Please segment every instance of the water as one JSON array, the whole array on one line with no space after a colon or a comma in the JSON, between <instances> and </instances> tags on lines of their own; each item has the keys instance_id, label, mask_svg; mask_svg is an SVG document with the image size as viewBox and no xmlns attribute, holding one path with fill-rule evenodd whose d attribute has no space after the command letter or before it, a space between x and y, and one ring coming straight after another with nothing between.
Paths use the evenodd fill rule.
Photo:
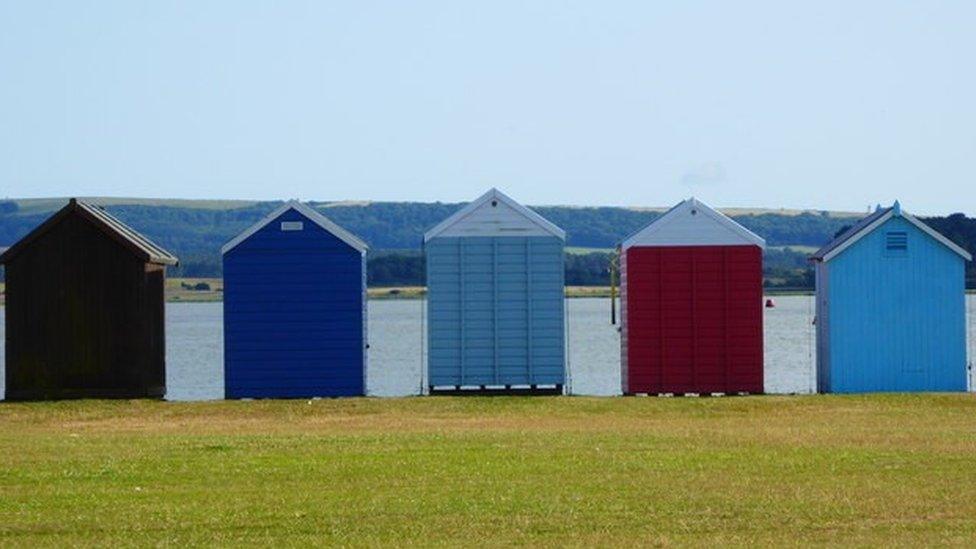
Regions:
<instances>
[{"instance_id":1,"label":"water","mask_svg":"<svg viewBox=\"0 0 976 549\"><path fill-rule=\"evenodd\" d=\"M173 400L196 400L219 399L223 397L223 360L222 303L169 303L167 307L167 398ZM368 393L377 396L400 396L417 394L421 389L422 339L422 300L383 300L369 302L369 354ZM786 296L775 298L777 307L765 310L765 388L768 393L808 393L813 391L815 378L814 328L812 324L813 298L809 296ZM570 377L569 382L574 394L597 395L614 395L620 392L619 335L615 326L609 325L609 300L580 298L567 300ZM976 313L976 296L967 296L967 307L971 319ZM4 342L4 308L0 307L0 351ZM970 342L976 342L976 322L970 322ZM3 372L3 353L0 352L0 372ZM0 374L0 395L3 390L3 378Z\"/></svg>"}]
</instances>

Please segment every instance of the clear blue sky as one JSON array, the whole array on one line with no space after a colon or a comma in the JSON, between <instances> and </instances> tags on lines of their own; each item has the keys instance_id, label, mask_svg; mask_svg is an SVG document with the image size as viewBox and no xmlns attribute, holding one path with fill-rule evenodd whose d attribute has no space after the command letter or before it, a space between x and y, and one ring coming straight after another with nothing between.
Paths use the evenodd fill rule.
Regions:
<instances>
[{"instance_id":1,"label":"clear blue sky","mask_svg":"<svg viewBox=\"0 0 976 549\"><path fill-rule=\"evenodd\" d=\"M677 2L256 2L234 1L150 2L133 1L61 2L0 0L0 197L91 195L201 198L434 200L467 201L493 185L530 204L668 205L692 194L719 206L806 207L857 210L899 197L907 209L927 214L976 211L976 3L972 2Z\"/></svg>"}]
</instances>

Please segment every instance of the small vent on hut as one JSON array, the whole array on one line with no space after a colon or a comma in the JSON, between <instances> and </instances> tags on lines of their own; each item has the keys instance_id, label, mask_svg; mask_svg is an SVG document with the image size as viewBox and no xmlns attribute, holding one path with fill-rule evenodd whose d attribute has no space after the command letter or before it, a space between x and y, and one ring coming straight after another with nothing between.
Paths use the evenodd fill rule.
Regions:
<instances>
[{"instance_id":1,"label":"small vent on hut","mask_svg":"<svg viewBox=\"0 0 976 549\"><path fill-rule=\"evenodd\" d=\"M885 248L888 255L899 256L907 254L908 242L907 232L903 231L892 231L886 233L885 238L886 248Z\"/></svg>"}]
</instances>

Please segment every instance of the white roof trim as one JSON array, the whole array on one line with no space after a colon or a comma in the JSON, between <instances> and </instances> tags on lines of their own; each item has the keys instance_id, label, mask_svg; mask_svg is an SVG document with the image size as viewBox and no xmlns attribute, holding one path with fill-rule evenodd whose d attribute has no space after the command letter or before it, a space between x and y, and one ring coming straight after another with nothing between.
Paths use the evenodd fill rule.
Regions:
<instances>
[{"instance_id":1,"label":"white roof trim","mask_svg":"<svg viewBox=\"0 0 976 549\"><path fill-rule=\"evenodd\" d=\"M959 246L949 239L912 215L908 213L903 212L902 217L909 221L922 230L968 261L972 261L972 256L963 248Z\"/></svg>"},{"instance_id":2,"label":"white roof trim","mask_svg":"<svg viewBox=\"0 0 976 549\"><path fill-rule=\"evenodd\" d=\"M425 233L424 242L431 240L471 214L488 201L495 199L507 205L547 232L565 241L565 231L549 221L531 209L517 202L497 189L493 188L480 197L471 202Z\"/></svg>"},{"instance_id":3,"label":"white roof trim","mask_svg":"<svg viewBox=\"0 0 976 549\"><path fill-rule=\"evenodd\" d=\"M832 250L823 257L822 261L825 262L829 261L896 215L896 208L892 208L876 220L848 239L836 248ZM971 255L965 250L937 231L907 212L901 211L898 215L911 223L918 228L968 261L972 260Z\"/></svg>"},{"instance_id":4,"label":"white roof trim","mask_svg":"<svg viewBox=\"0 0 976 549\"><path fill-rule=\"evenodd\" d=\"M683 213L690 208L695 208L748 242L765 249L766 244L764 239L727 216L716 210L707 204L693 197L692 197L679 203L666 212L662 216L625 238L620 246L625 249L634 245L636 241L643 237L656 233L666 227L670 221Z\"/></svg>"},{"instance_id":5,"label":"white roof trim","mask_svg":"<svg viewBox=\"0 0 976 549\"><path fill-rule=\"evenodd\" d=\"M367 244L311 207L296 200L291 200L276 209L230 241L221 248L221 253L226 254L261 229L289 210L295 210L314 223L335 236L351 247L362 253L366 252L368 248Z\"/></svg>"}]
</instances>

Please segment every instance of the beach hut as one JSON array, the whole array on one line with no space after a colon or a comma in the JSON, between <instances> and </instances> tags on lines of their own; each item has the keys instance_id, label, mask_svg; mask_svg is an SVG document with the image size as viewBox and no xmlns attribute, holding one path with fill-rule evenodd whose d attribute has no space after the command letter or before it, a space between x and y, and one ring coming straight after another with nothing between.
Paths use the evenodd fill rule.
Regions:
<instances>
[{"instance_id":1,"label":"beach hut","mask_svg":"<svg viewBox=\"0 0 976 549\"><path fill-rule=\"evenodd\" d=\"M965 391L967 383L964 295L964 267L971 257L966 251L907 212L896 201L892 207L878 209L814 254L816 286L817 386L820 392L842 393L908 391Z\"/></svg>"},{"instance_id":2,"label":"beach hut","mask_svg":"<svg viewBox=\"0 0 976 549\"><path fill-rule=\"evenodd\" d=\"M565 383L564 316L564 231L496 189L492 189L425 233L428 298L428 334L427 389L432 392L465 390L486 391L504 391L561 392Z\"/></svg>"},{"instance_id":3,"label":"beach hut","mask_svg":"<svg viewBox=\"0 0 976 549\"><path fill-rule=\"evenodd\" d=\"M6 399L12 400L163 397L165 390L164 283L166 266L176 264L178 259L95 205L71 199L68 204L0 255L0 261L6 268Z\"/></svg>"},{"instance_id":4,"label":"beach hut","mask_svg":"<svg viewBox=\"0 0 976 549\"><path fill-rule=\"evenodd\" d=\"M761 393L763 389L762 253L765 245L764 240L706 204L692 198L680 203L651 223L623 241L620 248L621 298L621 352L623 392L627 394L646 393Z\"/></svg>"},{"instance_id":5,"label":"beach hut","mask_svg":"<svg viewBox=\"0 0 976 549\"><path fill-rule=\"evenodd\" d=\"M225 394L227 398L302 398L364 395L366 385L367 357L366 244L312 208L297 201L289 201L233 239L222 248L224 281Z\"/></svg>"}]
</instances>

